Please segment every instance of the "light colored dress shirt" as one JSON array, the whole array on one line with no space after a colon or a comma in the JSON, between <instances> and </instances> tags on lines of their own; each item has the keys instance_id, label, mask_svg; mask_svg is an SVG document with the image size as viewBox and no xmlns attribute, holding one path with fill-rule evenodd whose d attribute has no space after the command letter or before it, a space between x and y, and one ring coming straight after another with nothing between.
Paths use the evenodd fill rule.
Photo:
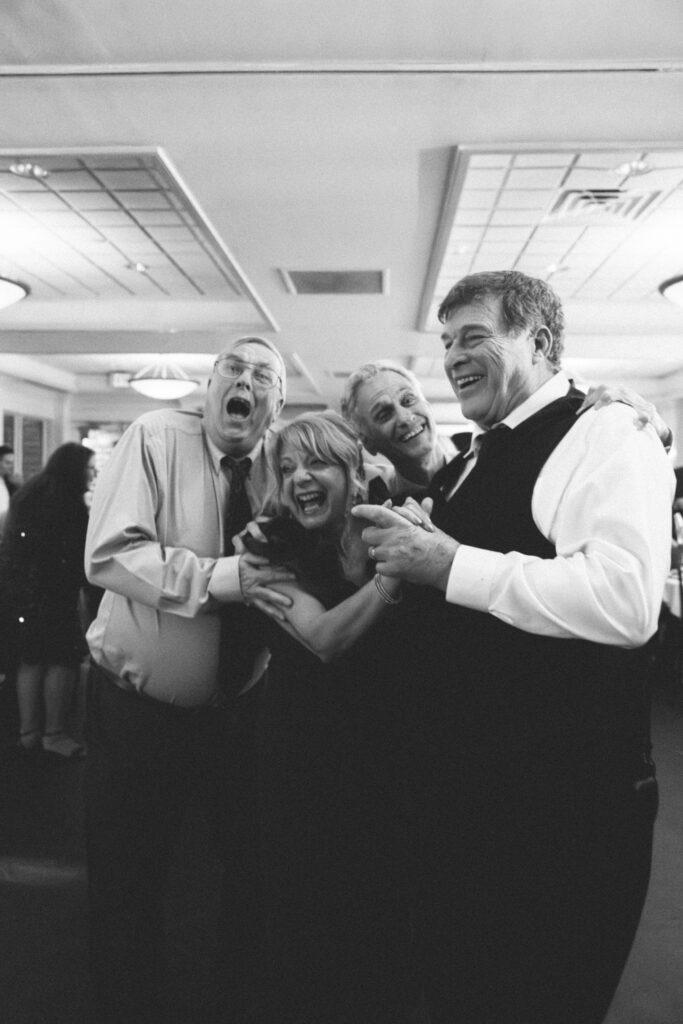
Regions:
<instances>
[{"instance_id":1,"label":"light colored dress shirt","mask_svg":"<svg viewBox=\"0 0 683 1024\"><path fill-rule=\"evenodd\" d=\"M217 672L220 625L216 597L222 601L241 600L236 556L223 557L222 517L224 484L220 466L221 453L206 439L200 414L166 409L144 414L126 430L99 477L92 504L85 554L87 578L106 591L87 637L94 661L117 677L121 685L160 700L185 706L202 706L218 699ZM253 508L259 508L263 494L273 486L267 445L261 445L252 453L253 465L245 487Z\"/></svg>"},{"instance_id":2,"label":"light colored dress shirt","mask_svg":"<svg viewBox=\"0 0 683 1024\"><path fill-rule=\"evenodd\" d=\"M608 406L583 413L548 458L537 479L532 496L532 517L540 532L556 547L556 557L547 559L515 552L503 554L462 545L456 551L447 586L447 601L492 614L515 627L543 636L578 638L628 648L643 645L656 630L670 558L670 521L675 479L664 448L651 425L638 429L631 407L614 402ZM512 429L568 391L569 379L559 372L502 421ZM466 466L468 474L476 460L476 453Z\"/></svg>"}]
</instances>

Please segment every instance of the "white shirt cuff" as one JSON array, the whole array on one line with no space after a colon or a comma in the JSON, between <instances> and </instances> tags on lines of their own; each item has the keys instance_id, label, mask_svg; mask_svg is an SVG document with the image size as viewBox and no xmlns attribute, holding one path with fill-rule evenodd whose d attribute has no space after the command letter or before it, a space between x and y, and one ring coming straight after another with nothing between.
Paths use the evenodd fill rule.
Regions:
<instances>
[{"instance_id":1,"label":"white shirt cuff","mask_svg":"<svg viewBox=\"0 0 683 1024\"><path fill-rule=\"evenodd\" d=\"M446 602L457 604L483 612L489 612L491 586L495 575L504 556L503 554L460 544L458 548L452 564L446 590Z\"/></svg>"},{"instance_id":2,"label":"white shirt cuff","mask_svg":"<svg viewBox=\"0 0 683 1024\"><path fill-rule=\"evenodd\" d=\"M208 587L209 594L220 603L242 601L242 596L239 575L239 555L218 558L214 567Z\"/></svg>"}]
</instances>

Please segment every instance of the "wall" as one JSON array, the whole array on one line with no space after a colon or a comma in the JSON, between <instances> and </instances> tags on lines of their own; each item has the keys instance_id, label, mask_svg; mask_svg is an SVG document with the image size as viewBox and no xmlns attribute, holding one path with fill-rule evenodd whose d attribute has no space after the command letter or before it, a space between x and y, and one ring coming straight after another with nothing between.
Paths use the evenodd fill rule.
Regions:
<instances>
[{"instance_id":1,"label":"wall","mask_svg":"<svg viewBox=\"0 0 683 1024\"><path fill-rule=\"evenodd\" d=\"M64 441L78 439L72 424L71 411L71 397L69 393L29 382L15 377L0 373L0 432L2 428L2 417L6 412L39 418L47 422L45 442L47 455Z\"/></svg>"}]
</instances>

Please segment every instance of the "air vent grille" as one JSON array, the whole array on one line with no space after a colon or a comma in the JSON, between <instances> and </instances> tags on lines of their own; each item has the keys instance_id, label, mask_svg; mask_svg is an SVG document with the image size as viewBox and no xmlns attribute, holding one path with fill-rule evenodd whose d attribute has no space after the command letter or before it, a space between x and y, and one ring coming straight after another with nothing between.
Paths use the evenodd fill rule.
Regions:
<instances>
[{"instance_id":1,"label":"air vent grille","mask_svg":"<svg viewBox=\"0 0 683 1024\"><path fill-rule=\"evenodd\" d=\"M290 293L300 295L344 294L353 295L367 294L372 295L386 293L387 276L385 271L378 270L334 271L296 271L280 270L285 286Z\"/></svg>"},{"instance_id":2,"label":"air vent grille","mask_svg":"<svg viewBox=\"0 0 683 1024\"><path fill-rule=\"evenodd\" d=\"M641 217L646 210L660 195L660 191L646 192L635 192L631 190L613 189L603 189L564 190L557 198L545 219L549 220L560 219L569 219L583 223L593 223L615 218L633 221Z\"/></svg>"}]
</instances>

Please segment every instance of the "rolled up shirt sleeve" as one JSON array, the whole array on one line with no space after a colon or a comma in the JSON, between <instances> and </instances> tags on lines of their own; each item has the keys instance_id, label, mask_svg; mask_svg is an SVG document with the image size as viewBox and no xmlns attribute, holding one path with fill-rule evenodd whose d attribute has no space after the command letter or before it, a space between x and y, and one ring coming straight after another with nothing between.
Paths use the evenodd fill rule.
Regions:
<instances>
[{"instance_id":1,"label":"rolled up shirt sleeve","mask_svg":"<svg viewBox=\"0 0 683 1024\"><path fill-rule=\"evenodd\" d=\"M546 559L514 552L502 554L461 545L455 555L445 596L447 601L492 614L519 629L545 636L583 639L623 647L640 647L656 630L670 557L670 518L675 479L662 445L651 427L636 429L631 410L618 403L583 414L548 459L537 480L532 499L532 514L539 531L555 545L556 557Z\"/></svg>"},{"instance_id":2,"label":"rolled up shirt sleeve","mask_svg":"<svg viewBox=\"0 0 683 1024\"><path fill-rule=\"evenodd\" d=\"M217 563L235 560L219 558L216 538L220 536L218 524L219 513L213 493L209 464L183 484L182 450L174 451L171 459L167 456L165 437L149 432L141 421L136 421L121 438L98 480L91 509L85 556L87 577L93 584L164 612L190 618L216 607L208 589ZM210 518L213 506L216 520L212 532L202 522Z\"/></svg>"}]
</instances>

